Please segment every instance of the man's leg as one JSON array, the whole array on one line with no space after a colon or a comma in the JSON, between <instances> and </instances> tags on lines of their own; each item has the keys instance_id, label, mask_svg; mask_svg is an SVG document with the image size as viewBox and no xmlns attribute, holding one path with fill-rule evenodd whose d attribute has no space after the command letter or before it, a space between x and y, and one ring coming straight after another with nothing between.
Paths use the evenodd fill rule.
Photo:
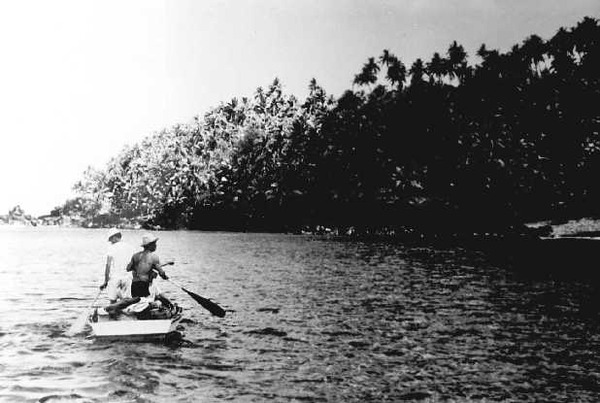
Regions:
<instances>
[{"instance_id":1,"label":"man's leg","mask_svg":"<svg viewBox=\"0 0 600 403\"><path fill-rule=\"evenodd\" d=\"M118 312L119 311L125 308L130 305L131 305L140 301L139 297L135 298L130 298L124 299L116 303L110 305L105 308L105 309L109 314Z\"/></svg>"}]
</instances>

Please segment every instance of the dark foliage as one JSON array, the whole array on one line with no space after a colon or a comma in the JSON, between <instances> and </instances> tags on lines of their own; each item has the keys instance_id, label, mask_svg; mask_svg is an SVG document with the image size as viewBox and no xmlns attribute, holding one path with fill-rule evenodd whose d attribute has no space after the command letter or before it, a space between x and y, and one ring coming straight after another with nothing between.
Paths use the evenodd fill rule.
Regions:
<instances>
[{"instance_id":1,"label":"dark foliage","mask_svg":"<svg viewBox=\"0 0 600 403\"><path fill-rule=\"evenodd\" d=\"M278 79L265 90L259 88L252 99L232 100L186 126L178 126L151 137L116 157L103 172L89 172L78 186L83 198L92 201L89 214L98 214L99 206L106 205L110 213L128 219L134 217L153 225L207 229L295 231L331 228L343 232L408 234L415 232L440 235L488 232L503 233L529 220L600 214L600 185L594 175L600 167L600 26L594 18L586 18L570 30L562 28L547 41L534 34L504 53L481 46L477 53L480 62L470 66L465 48L453 41L445 54L435 53L429 62L415 61L408 70L400 59L386 50L380 58L370 58L354 79L354 87L333 101L313 79L308 97L303 103L283 93Z\"/></svg>"}]
</instances>

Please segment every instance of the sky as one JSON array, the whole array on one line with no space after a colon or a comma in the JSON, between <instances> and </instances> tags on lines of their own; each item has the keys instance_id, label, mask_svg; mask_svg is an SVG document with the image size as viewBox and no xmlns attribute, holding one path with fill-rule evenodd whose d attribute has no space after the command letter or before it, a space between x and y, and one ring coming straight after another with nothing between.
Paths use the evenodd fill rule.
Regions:
<instances>
[{"instance_id":1,"label":"sky","mask_svg":"<svg viewBox=\"0 0 600 403\"><path fill-rule=\"evenodd\" d=\"M178 123L186 123L211 108L234 97L250 96L258 86L267 87L277 76L287 92L304 99L312 77L330 94L337 96L352 86L352 80L369 57L377 57L387 48L409 66L417 58L429 60L434 52L444 53L455 39L472 56L481 44L504 51L534 33L547 40L561 27L572 27L585 16L600 18L600 0L218 0L105 0L101 1L79 0L0 1L0 215L19 204L28 214L43 215L73 196L72 187L89 165L100 169L126 145L140 141L143 137Z\"/></svg>"}]
</instances>

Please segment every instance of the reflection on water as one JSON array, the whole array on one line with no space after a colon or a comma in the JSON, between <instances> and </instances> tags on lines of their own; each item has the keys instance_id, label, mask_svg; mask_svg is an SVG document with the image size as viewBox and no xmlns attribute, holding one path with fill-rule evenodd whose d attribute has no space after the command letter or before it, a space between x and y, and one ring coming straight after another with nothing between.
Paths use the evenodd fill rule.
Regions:
<instances>
[{"instance_id":1,"label":"reflection on water","mask_svg":"<svg viewBox=\"0 0 600 403\"><path fill-rule=\"evenodd\" d=\"M214 318L180 290L165 281L160 284L186 311L183 342L169 345L146 343L101 343L82 337L68 338L63 333L91 302L102 279L105 244L103 230L0 227L0 401L147 402L181 401L419 401L598 401L600 397L600 342L597 309L588 309L596 289L589 284L557 283L547 279L526 279L488 262L482 255L457 249L436 250L377 243L346 242L309 237L281 235L180 232L160 232L159 253L163 261L174 260L177 264L167 270L171 277L201 295L213 298L229 311L225 319ZM125 231L125 240L137 245L141 233Z\"/></svg>"}]
</instances>

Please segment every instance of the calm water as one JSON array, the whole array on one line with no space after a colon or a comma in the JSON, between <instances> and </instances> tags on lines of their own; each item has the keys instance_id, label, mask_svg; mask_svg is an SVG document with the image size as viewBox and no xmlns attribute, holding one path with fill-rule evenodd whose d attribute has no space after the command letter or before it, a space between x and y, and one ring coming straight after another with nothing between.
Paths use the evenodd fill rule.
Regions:
<instances>
[{"instance_id":1,"label":"calm water","mask_svg":"<svg viewBox=\"0 0 600 403\"><path fill-rule=\"evenodd\" d=\"M83 336L67 337L63 333L92 301L103 274L104 230L0 227L0 401L149 402L275 401L279 402L316 401L592 401L600 401L600 329L596 306L589 310L592 285L526 279L488 262L483 255L461 250L435 250L377 243L347 242L302 236L187 232L161 232L158 251L163 261L175 260L176 265L166 269L173 279L214 300L230 311L225 319L214 318L179 289L163 281L160 286L187 311L183 342L175 345L140 343L100 343ZM125 240L137 245L142 233L126 230Z\"/></svg>"}]
</instances>

